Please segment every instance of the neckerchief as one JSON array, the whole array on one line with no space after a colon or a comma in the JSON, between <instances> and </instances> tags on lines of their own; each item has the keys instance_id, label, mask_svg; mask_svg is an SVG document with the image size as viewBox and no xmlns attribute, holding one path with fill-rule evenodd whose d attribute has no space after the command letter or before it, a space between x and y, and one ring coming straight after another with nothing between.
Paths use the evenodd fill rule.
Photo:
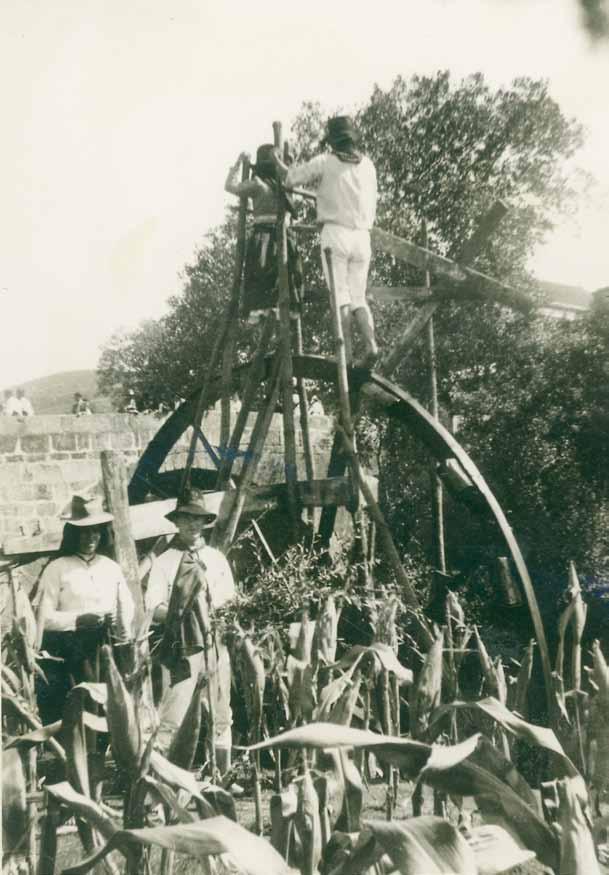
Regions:
<instances>
[{"instance_id":1,"label":"neckerchief","mask_svg":"<svg viewBox=\"0 0 609 875\"><path fill-rule=\"evenodd\" d=\"M170 671L172 685L189 677L191 673L188 657L205 649L206 639L210 632L209 612L207 607L208 593L208 585L205 565L200 558L196 547L188 547L181 542L179 538L175 538L170 547L184 551L172 586L164 632L159 648L158 655L160 662Z\"/></svg>"},{"instance_id":2,"label":"neckerchief","mask_svg":"<svg viewBox=\"0 0 609 875\"><path fill-rule=\"evenodd\" d=\"M358 152L346 152L337 150L333 150L333 153L341 162L346 163L359 164L362 159L362 155Z\"/></svg>"}]
</instances>

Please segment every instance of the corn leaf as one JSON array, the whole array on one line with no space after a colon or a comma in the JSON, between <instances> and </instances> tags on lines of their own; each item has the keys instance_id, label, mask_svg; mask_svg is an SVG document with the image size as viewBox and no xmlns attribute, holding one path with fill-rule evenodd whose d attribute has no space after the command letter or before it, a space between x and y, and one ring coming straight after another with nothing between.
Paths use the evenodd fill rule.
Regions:
<instances>
[{"instance_id":1,"label":"corn leaf","mask_svg":"<svg viewBox=\"0 0 609 875\"><path fill-rule=\"evenodd\" d=\"M404 875L477 875L477 870L474 853L455 826L440 818L431 816L424 816L401 822L368 821L366 825L389 856L394 866Z\"/></svg>"},{"instance_id":2,"label":"corn leaf","mask_svg":"<svg viewBox=\"0 0 609 875\"><path fill-rule=\"evenodd\" d=\"M435 788L451 795L473 796L486 822L497 821L526 847L535 852L542 863L553 868L558 864L558 847L555 834L539 815L535 807L530 805L508 784L491 772L476 763L474 750L468 753L468 741L444 750L438 745L434 746L433 754L421 774L421 779ZM467 756L459 761L460 754Z\"/></svg>"},{"instance_id":3,"label":"corn leaf","mask_svg":"<svg viewBox=\"0 0 609 875\"><path fill-rule=\"evenodd\" d=\"M150 754L150 766L155 776L166 783L170 786L178 789L187 791L193 797L199 799L203 799L199 786L193 774L172 763L158 751L152 750Z\"/></svg>"},{"instance_id":4,"label":"corn leaf","mask_svg":"<svg viewBox=\"0 0 609 875\"><path fill-rule=\"evenodd\" d=\"M106 714L110 733L112 749L119 767L132 774L137 772L142 751L143 740L141 727L136 710L134 700L127 688L116 666L111 649L107 644L101 648L101 654L107 685L107 693Z\"/></svg>"},{"instance_id":5,"label":"corn leaf","mask_svg":"<svg viewBox=\"0 0 609 875\"><path fill-rule=\"evenodd\" d=\"M192 697L181 723L174 733L167 755L167 759L174 764L186 770L191 768L197 748L202 722L202 698L207 679L205 675L200 675L195 686Z\"/></svg>"},{"instance_id":6,"label":"corn leaf","mask_svg":"<svg viewBox=\"0 0 609 875\"><path fill-rule=\"evenodd\" d=\"M532 851L526 850L520 847L509 833L499 826L489 824L471 829L467 836L467 841L474 852L478 875L499 875L507 872L518 866L522 866L534 859L535 855Z\"/></svg>"},{"instance_id":7,"label":"corn leaf","mask_svg":"<svg viewBox=\"0 0 609 875\"><path fill-rule=\"evenodd\" d=\"M560 875L600 875L593 838L585 818L576 790L570 780L558 781L559 809L559 822L561 827L560 848Z\"/></svg>"},{"instance_id":8,"label":"corn leaf","mask_svg":"<svg viewBox=\"0 0 609 875\"><path fill-rule=\"evenodd\" d=\"M118 831L100 851L81 863L63 870L63 875L85 875L112 850L117 849L126 854L133 848L156 846L188 855L197 859L204 859L212 855L228 854L239 875L288 875L289 871L286 863L270 843L223 816L219 816L189 824Z\"/></svg>"},{"instance_id":9,"label":"corn leaf","mask_svg":"<svg viewBox=\"0 0 609 875\"><path fill-rule=\"evenodd\" d=\"M351 833L359 831L361 814L363 806L363 786L362 777L359 771L344 749L340 749L334 752L335 769L339 772L344 789L342 808L334 828Z\"/></svg>"},{"instance_id":10,"label":"corn leaf","mask_svg":"<svg viewBox=\"0 0 609 875\"><path fill-rule=\"evenodd\" d=\"M318 706L316 710L316 720L322 722L328 719L333 708L338 700L342 697L346 690L350 689L353 685L352 679L355 671L359 663L359 659L353 663L350 669L326 685L322 690L320 694Z\"/></svg>"},{"instance_id":11,"label":"corn leaf","mask_svg":"<svg viewBox=\"0 0 609 875\"><path fill-rule=\"evenodd\" d=\"M68 807L76 816L85 820L107 840L117 831L118 827L108 815L104 813L98 803L86 796L75 791L73 787L66 781L57 784L46 786L47 792L61 804Z\"/></svg>"},{"instance_id":12,"label":"corn leaf","mask_svg":"<svg viewBox=\"0 0 609 875\"><path fill-rule=\"evenodd\" d=\"M402 685L408 685L413 683L413 674L411 670L401 665L392 649L389 645L380 642L376 642L369 646L359 645L353 646L339 661L335 666L344 669L349 668L365 654L370 653L379 664L381 668L395 674Z\"/></svg>"}]
</instances>

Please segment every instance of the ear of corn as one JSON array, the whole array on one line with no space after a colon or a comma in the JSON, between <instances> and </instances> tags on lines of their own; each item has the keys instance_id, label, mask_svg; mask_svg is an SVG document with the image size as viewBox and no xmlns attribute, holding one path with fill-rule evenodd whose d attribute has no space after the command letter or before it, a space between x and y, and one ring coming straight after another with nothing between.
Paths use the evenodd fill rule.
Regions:
<instances>
[{"instance_id":1,"label":"ear of corn","mask_svg":"<svg viewBox=\"0 0 609 875\"><path fill-rule=\"evenodd\" d=\"M345 750L339 749L336 753L334 760L338 778L344 784L344 792L342 810L336 822L335 829L353 833L360 829L361 814L363 806L363 784L361 774Z\"/></svg>"},{"instance_id":2,"label":"ear of corn","mask_svg":"<svg viewBox=\"0 0 609 875\"><path fill-rule=\"evenodd\" d=\"M416 738L422 737L427 730L433 710L440 705L441 695L444 634L440 630L426 655L416 684L411 706L411 734Z\"/></svg>"},{"instance_id":3,"label":"ear of corn","mask_svg":"<svg viewBox=\"0 0 609 875\"><path fill-rule=\"evenodd\" d=\"M592 783L597 790L602 791L609 787L609 670L599 643L595 641L592 648L593 662L593 677L597 690L592 700L590 728L590 735L594 745L594 757Z\"/></svg>"},{"instance_id":4,"label":"ear of corn","mask_svg":"<svg viewBox=\"0 0 609 875\"><path fill-rule=\"evenodd\" d=\"M301 871L304 875L316 875L322 852L322 834L319 810L319 800L308 768L298 783L298 802L294 821L302 843L303 859L303 865Z\"/></svg>"},{"instance_id":5,"label":"ear of corn","mask_svg":"<svg viewBox=\"0 0 609 875\"><path fill-rule=\"evenodd\" d=\"M515 683L512 688L512 707L522 718L526 719L528 715L528 691L533 668L535 639L530 639L529 643L524 653Z\"/></svg>"},{"instance_id":6,"label":"ear of corn","mask_svg":"<svg viewBox=\"0 0 609 875\"><path fill-rule=\"evenodd\" d=\"M117 763L120 767L130 774L135 774L138 770L142 748L142 741L140 725L137 716L133 698L127 689L114 661L111 649L108 645L103 645L101 652L108 693L106 708L106 712L112 747Z\"/></svg>"},{"instance_id":7,"label":"ear of corn","mask_svg":"<svg viewBox=\"0 0 609 875\"><path fill-rule=\"evenodd\" d=\"M312 717L316 702L316 695L313 670L311 665L307 662L299 660L289 655L286 663L287 681L289 692L289 705L292 722L309 721Z\"/></svg>"},{"instance_id":8,"label":"ear of corn","mask_svg":"<svg viewBox=\"0 0 609 875\"><path fill-rule=\"evenodd\" d=\"M334 597L329 594L324 603L323 608L318 617L315 626L315 631L313 639L313 656L315 663L319 662L325 665L328 665L334 662L336 657L337 635L338 617Z\"/></svg>"},{"instance_id":9,"label":"ear of corn","mask_svg":"<svg viewBox=\"0 0 609 875\"><path fill-rule=\"evenodd\" d=\"M263 661L258 650L248 636L244 636L240 642L238 664L242 690L245 702L249 725L248 733L250 742L255 742L259 740L261 732L262 723L264 692L266 677Z\"/></svg>"}]
</instances>

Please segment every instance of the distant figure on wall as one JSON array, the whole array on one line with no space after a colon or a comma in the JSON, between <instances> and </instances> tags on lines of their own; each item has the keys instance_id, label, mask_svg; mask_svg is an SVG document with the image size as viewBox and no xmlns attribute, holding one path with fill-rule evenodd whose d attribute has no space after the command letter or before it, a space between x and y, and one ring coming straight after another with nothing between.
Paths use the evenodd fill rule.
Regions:
<instances>
[{"instance_id":1,"label":"distant figure on wall","mask_svg":"<svg viewBox=\"0 0 609 875\"><path fill-rule=\"evenodd\" d=\"M83 416L86 412L86 401L80 393L76 392L74 395L74 402L72 408L72 414L78 416Z\"/></svg>"},{"instance_id":2,"label":"distant figure on wall","mask_svg":"<svg viewBox=\"0 0 609 875\"><path fill-rule=\"evenodd\" d=\"M129 390L129 399L127 404L125 407L124 412L131 414L138 414L139 412L137 404L135 398L135 394L133 390Z\"/></svg>"},{"instance_id":3,"label":"distant figure on wall","mask_svg":"<svg viewBox=\"0 0 609 875\"><path fill-rule=\"evenodd\" d=\"M3 411L6 416L13 416L22 419L28 416L34 416L34 411L33 406L27 397L23 389L19 389L16 394L11 390L6 390L5 395L4 409Z\"/></svg>"}]
</instances>

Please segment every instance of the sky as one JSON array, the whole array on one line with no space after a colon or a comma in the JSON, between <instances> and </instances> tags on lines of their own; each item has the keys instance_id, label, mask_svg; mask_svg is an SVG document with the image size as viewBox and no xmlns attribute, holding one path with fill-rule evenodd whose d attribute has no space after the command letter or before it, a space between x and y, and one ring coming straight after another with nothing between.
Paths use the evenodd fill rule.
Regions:
<instances>
[{"instance_id":1,"label":"sky","mask_svg":"<svg viewBox=\"0 0 609 875\"><path fill-rule=\"evenodd\" d=\"M257 144L272 139L272 120L281 119L285 132L304 100L318 100L330 113L353 110L369 96L375 84L388 88L397 75L427 74L447 68L457 79L480 70L495 87L524 75L549 79L551 93L567 116L575 116L587 129L587 143L576 162L597 177L597 187L575 222L564 222L530 262L539 278L593 289L609 284L609 164L607 160L609 43L595 47L581 28L576 0L375 0L374 4L357 0L309 0L305 3L197 0L7 0L0 32L0 73L3 123L0 144L0 387L64 370L96 367L103 342L118 328L134 328L141 320L162 316L169 296L180 292L182 267L192 261L206 231L221 221L231 197L222 190L228 166L243 149L254 153Z\"/></svg>"}]
</instances>

